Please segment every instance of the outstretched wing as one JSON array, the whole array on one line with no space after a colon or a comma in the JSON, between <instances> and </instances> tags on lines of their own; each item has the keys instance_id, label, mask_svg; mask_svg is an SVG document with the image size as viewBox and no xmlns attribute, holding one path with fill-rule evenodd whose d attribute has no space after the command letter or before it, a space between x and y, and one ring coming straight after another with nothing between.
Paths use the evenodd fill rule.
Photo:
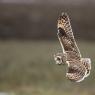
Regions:
<instances>
[{"instance_id":1,"label":"outstretched wing","mask_svg":"<svg viewBox=\"0 0 95 95\"><path fill-rule=\"evenodd\" d=\"M62 48L63 52L65 52L65 51L69 53L69 51L71 55L75 55L74 58L76 58L76 56L78 60L79 58L80 60L81 56L80 52L78 48L75 40L74 37L72 30L71 23L70 25L70 20L67 14L66 13L62 13L60 17L59 15L57 26L58 32L57 34Z\"/></svg>"}]
</instances>

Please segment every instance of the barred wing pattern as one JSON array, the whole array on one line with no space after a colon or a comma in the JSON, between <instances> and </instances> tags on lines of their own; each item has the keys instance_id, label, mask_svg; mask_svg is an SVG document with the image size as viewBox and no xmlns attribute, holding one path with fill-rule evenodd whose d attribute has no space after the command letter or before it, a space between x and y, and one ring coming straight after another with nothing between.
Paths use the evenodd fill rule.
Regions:
<instances>
[{"instance_id":1,"label":"barred wing pattern","mask_svg":"<svg viewBox=\"0 0 95 95\"><path fill-rule=\"evenodd\" d=\"M57 34L62 47L62 50L64 46L64 50L67 51L72 51L72 53L75 53L75 59L77 57L79 60L81 57L81 55L76 43L74 37L71 26L69 17L68 16L66 13L62 13L62 14L63 15L59 16L57 25L58 33Z\"/></svg>"},{"instance_id":2,"label":"barred wing pattern","mask_svg":"<svg viewBox=\"0 0 95 95\"><path fill-rule=\"evenodd\" d=\"M67 64L68 66L68 70L66 74L66 77L70 80L76 82L81 82L86 77L90 74L91 66L91 62L90 58L82 58L78 47L75 40L72 30L72 28L70 22L69 15L68 17L67 13L62 13L61 16L59 16L57 24L58 33L57 34L59 41L61 45L62 49L63 52L61 53L56 53L58 54L54 55L54 58L57 64Z\"/></svg>"}]
</instances>

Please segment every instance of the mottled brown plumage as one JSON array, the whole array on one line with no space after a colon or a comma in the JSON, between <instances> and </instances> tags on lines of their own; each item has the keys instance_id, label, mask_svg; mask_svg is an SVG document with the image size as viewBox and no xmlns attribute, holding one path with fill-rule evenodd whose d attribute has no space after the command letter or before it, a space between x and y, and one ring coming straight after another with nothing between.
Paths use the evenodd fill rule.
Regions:
<instances>
[{"instance_id":1,"label":"mottled brown plumage","mask_svg":"<svg viewBox=\"0 0 95 95\"><path fill-rule=\"evenodd\" d=\"M79 82L81 81L90 74L91 66L91 60L88 58L82 58L79 50L76 43L72 30L69 18L67 14L66 13L62 13L61 16L59 16L57 24L58 33L57 34L59 41L61 45L63 53L62 51L62 53L58 53L54 55L54 58L57 64L67 64L68 68L68 70L66 74L66 77L70 80L75 82Z\"/></svg>"}]
</instances>

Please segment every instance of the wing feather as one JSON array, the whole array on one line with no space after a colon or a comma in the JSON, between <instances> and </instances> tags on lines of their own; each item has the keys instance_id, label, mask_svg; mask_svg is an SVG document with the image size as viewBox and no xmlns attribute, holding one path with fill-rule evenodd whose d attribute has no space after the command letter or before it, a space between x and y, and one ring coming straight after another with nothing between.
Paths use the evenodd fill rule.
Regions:
<instances>
[{"instance_id":1,"label":"wing feather","mask_svg":"<svg viewBox=\"0 0 95 95\"><path fill-rule=\"evenodd\" d=\"M62 13L62 14L58 19L57 27L58 29L58 33L57 33L59 41L61 45L63 52L64 54L65 51L70 52L71 56L74 52L75 58L80 59L81 59L81 54L74 38L74 36L72 30L71 23L70 25L70 20L67 14L66 13Z\"/></svg>"}]
</instances>

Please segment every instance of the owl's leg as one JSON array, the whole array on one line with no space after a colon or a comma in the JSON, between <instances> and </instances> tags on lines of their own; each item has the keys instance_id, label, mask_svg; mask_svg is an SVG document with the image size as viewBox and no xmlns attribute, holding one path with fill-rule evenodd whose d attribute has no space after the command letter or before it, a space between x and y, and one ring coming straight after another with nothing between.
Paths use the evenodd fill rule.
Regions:
<instances>
[{"instance_id":1,"label":"owl's leg","mask_svg":"<svg viewBox=\"0 0 95 95\"><path fill-rule=\"evenodd\" d=\"M87 71L87 74L84 76L87 77L90 75L91 65L91 59L89 58L81 58L82 63L85 67Z\"/></svg>"},{"instance_id":2,"label":"owl's leg","mask_svg":"<svg viewBox=\"0 0 95 95\"><path fill-rule=\"evenodd\" d=\"M60 65L61 64L65 64L67 59L67 54L65 53L56 53L58 54L54 54L54 59L57 65L58 63Z\"/></svg>"}]
</instances>

